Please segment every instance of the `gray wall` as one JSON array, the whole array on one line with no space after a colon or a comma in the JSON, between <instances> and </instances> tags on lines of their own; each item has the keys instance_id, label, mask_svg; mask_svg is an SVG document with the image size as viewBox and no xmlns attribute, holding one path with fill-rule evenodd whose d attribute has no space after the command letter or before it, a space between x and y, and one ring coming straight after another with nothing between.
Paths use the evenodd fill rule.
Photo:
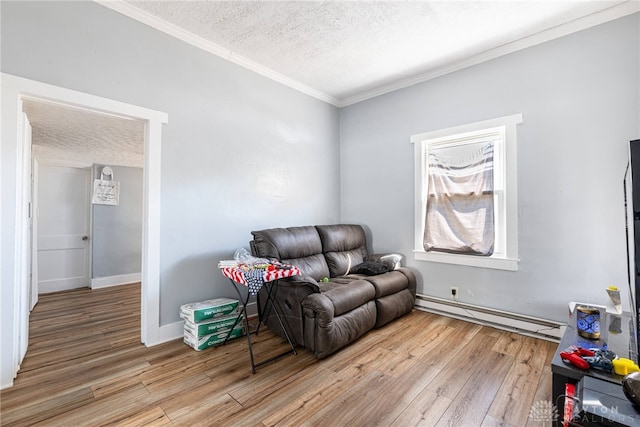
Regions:
<instances>
[{"instance_id":1,"label":"gray wall","mask_svg":"<svg viewBox=\"0 0 640 427\"><path fill-rule=\"evenodd\" d=\"M235 292L217 269L217 260L231 258L238 247L248 247L251 230L270 227L335 222L339 220L339 134L337 109L182 42L93 2L16 2L2 1L1 67L4 72L168 113L169 123L163 127L161 178L161 246L160 321L162 325L179 321L178 310L181 304L213 297L235 296Z\"/></svg>"},{"instance_id":2,"label":"gray wall","mask_svg":"<svg viewBox=\"0 0 640 427\"><path fill-rule=\"evenodd\" d=\"M420 276L419 293L448 298L451 286L460 286L460 301L561 321L567 321L567 301L605 303L607 285L627 286L624 213L622 181L626 164L628 141L640 137L640 33L640 15L636 14L505 56L417 85L341 109L341 221L363 223L370 227L376 251L401 251ZM410 135L506 115L521 112L525 121L518 129L518 177L520 270L513 272L413 261L414 206L413 145L409 143Z\"/></svg>"},{"instance_id":3,"label":"gray wall","mask_svg":"<svg viewBox=\"0 0 640 427\"><path fill-rule=\"evenodd\" d=\"M96 278L141 273L142 250L143 184L143 169L139 168L108 165L93 165L93 179L100 179L103 166L109 166L113 171L113 180L120 183L119 205L110 205L92 204L92 277Z\"/></svg>"},{"instance_id":4,"label":"gray wall","mask_svg":"<svg viewBox=\"0 0 640 427\"><path fill-rule=\"evenodd\" d=\"M637 14L339 110L170 37L92 2L2 2L1 67L4 72L169 113L169 123L163 128L161 218L161 325L178 321L179 304L215 296L235 296L216 268L217 260L230 257L238 247L247 246L251 229L342 221L366 224L376 251L401 251L420 276L420 292L447 298L450 285L459 286L461 301L564 321L567 300L604 301L604 286L626 282L622 186L627 140L639 137L639 18ZM514 273L413 261L413 151L409 135L519 112L525 115L519 130L519 168L520 271Z\"/></svg>"}]
</instances>

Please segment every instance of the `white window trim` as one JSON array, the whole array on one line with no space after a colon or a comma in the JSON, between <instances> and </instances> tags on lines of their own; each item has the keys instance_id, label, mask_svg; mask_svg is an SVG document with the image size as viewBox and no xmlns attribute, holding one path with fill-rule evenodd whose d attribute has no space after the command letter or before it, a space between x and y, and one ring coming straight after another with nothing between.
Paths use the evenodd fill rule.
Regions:
<instances>
[{"instance_id":1,"label":"white window trim","mask_svg":"<svg viewBox=\"0 0 640 427\"><path fill-rule=\"evenodd\" d=\"M504 270L517 271L519 262L518 249L517 150L517 133L516 126L524 121L521 113L419 134L411 135L410 142L414 144L415 174L415 191L414 198L415 202L414 225L415 240L414 247L414 258L417 260ZM423 247L425 208L423 201L426 166L426 141L503 126L505 130L504 155L506 164L505 173L504 193L506 198L506 247L504 253L485 257L437 252L426 252Z\"/></svg>"}]
</instances>

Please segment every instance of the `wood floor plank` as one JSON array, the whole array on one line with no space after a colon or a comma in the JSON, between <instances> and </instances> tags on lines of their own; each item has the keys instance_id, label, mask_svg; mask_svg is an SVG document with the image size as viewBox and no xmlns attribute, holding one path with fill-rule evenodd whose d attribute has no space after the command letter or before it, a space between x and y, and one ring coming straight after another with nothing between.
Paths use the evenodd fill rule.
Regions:
<instances>
[{"instance_id":1,"label":"wood floor plank","mask_svg":"<svg viewBox=\"0 0 640 427\"><path fill-rule=\"evenodd\" d=\"M409 355L403 354L399 354L392 352L388 352L385 356L379 360L378 370L388 376L395 378L399 378L418 363L417 359Z\"/></svg>"},{"instance_id":2,"label":"wood floor plank","mask_svg":"<svg viewBox=\"0 0 640 427\"><path fill-rule=\"evenodd\" d=\"M178 425L221 425L220 421L227 419L243 409L241 405L227 393L211 391L207 390L207 386L201 386L196 389L190 390L186 390L182 393L162 403L162 407L167 416Z\"/></svg>"},{"instance_id":3,"label":"wood floor plank","mask_svg":"<svg viewBox=\"0 0 640 427\"><path fill-rule=\"evenodd\" d=\"M526 415L533 403L550 399L551 387L550 361L558 345L487 327L416 310L378 329L372 330L350 345L324 359L316 360L308 349L298 348L298 355L289 354L251 372L246 338L233 340L226 344L199 352L176 340L148 348L140 343L140 284L94 290L85 289L42 295L30 318L30 342L26 357L13 387L0 392L2 426L91 426L95 425L136 426L248 425L257 426L332 426L349 425L411 426L458 425L464 427L531 424ZM252 340L257 362L286 350L286 343L264 327Z\"/></svg>"},{"instance_id":4,"label":"wood floor plank","mask_svg":"<svg viewBox=\"0 0 640 427\"><path fill-rule=\"evenodd\" d=\"M482 326L463 322L453 319L448 319L450 322L446 324L453 328L453 331L447 336L446 340L440 341L425 354L419 358L421 361L438 367L443 368L450 362L451 358L457 354L460 350L482 330ZM480 348L484 349L487 347L483 346Z\"/></svg>"},{"instance_id":5,"label":"wood floor plank","mask_svg":"<svg viewBox=\"0 0 640 427\"><path fill-rule=\"evenodd\" d=\"M290 386L297 379L297 374L308 367L318 362L307 352L289 359L284 366L273 363L265 366L261 368L261 375L253 375L239 385L230 389L229 394L237 401L241 404L246 407L257 404L282 388Z\"/></svg>"},{"instance_id":6,"label":"wood floor plank","mask_svg":"<svg viewBox=\"0 0 640 427\"><path fill-rule=\"evenodd\" d=\"M492 415L486 415L481 425L481 427L518 427L513 425L505 423L503 420L500 420L491 416Z\"/></svg>"},{"instance_id":7,"label":"wood floor plank","mask_svg":"<svg viewBox=\"0 0 640 427\"><path fill-rule=\"evenodd\" d=\"M347 426L360 425L357 421L358 416L372 409L370 403L378 394L378 390L383 390L387 389L394 379L379 372L374 371L361 379L357 384L316 412L306 419L303 425L322 425Z\"/></svg>"},{"instance_id":8,"label":"wood floor plank","mask_svg":"<svg viewBox=\"0 0 640 427\"><path fill-rule=\"evenodd\" d=\"M69 359L53 365L46 362L42 365L25 372L21 370L16 382L25 387L32 386L39 386L44 382L53 381L58 377L73 376L81 369L88 370L95 373L96 378L101 379L107 371L100 371L96 372L96 368L106 367L110 371L112 367L117 375L119 367L124 367L134 361L138 363L142 366L148 366L148 363L144 357L146 351L145 347L140 344L134 344L117 348L110 348L104 352L100 353L85 355L78 357L72 355ZM127 365L118 365L122 361Z\"/></svg>"},{"instance_id":9,"label":"wood floor plank","mask_svg":"<svg viewBox=\"0 0 640 427\"><path fill-rule=\"evenodd\" d=\"M359 362L337 372L332 371L330 362L318 364L323 369L317 373L323 379L322 383L313 388L307 389L296 399L280 408L275 408L272 415L263 420L263 424L267 425L290 426L300 426L314 413L325 407L341 397L344 393L352 388L364 378L376 371L379 355L389 353L384 349L376 347L357 361Z\"/></svg>"},{"instance_id":10,"label":"wood floor plank","mask_svg":"<svg viewBox=\"0 0 640 427\"><path fill-rule=\"evenodd\" d=\"M423 328L419 328L410 339L402 341L392 350L398 353L403 353L413 358L422 358L434 348L442 343L443 341L448 339L449 335L456 329L446 325L446 322L437 320Z\"/></svg>"},{"instance_id":11,"label":"wood floor plank","mask_svg":"<svg viewBox=\"0 0 640 427\"><path fill-rule=\"evenodd\" d=\"M431 322L421 316L413 316L414 324L409 326L404 322L399 324L391 323L386 325L380 331L385 334L385 337L365 335L363 341L378 339L379 343L378 345L390 351L396 351L398 347L398 343L404 343L411 340L415 336L417 332L421 334L427 329L431 327ZM387 338L393 334L393 339L389 339ZM437 320L432 321L437 323Z\"/></svg>"},{"instance_id":12,"label":"wood floor plank","mask_svg":"<svg viewBox=\"0 0 640 427\"><path fill-rule=\"evenodd\" d=\"M158 427L170 425L171 421L160 407L154 407L150 409L148 409L129 417L124 420L118 420L111 423L105 424L105 426L120 426L126 424L127 427Z\"/></svg>"},{"instance_id":13,"label":"wood floor plank","mask_svg":"<svg viewBox=\"0 0 640 427\"><path fill-rule=\"evenodd\" d=\"M144 403L149 394L142 384L138 383L122 391L117 395L113 395L103 399L95 399L89 403L75 408L56 416L49 418L38 423L32 424L35 426L66 426L75 425L79 426L90 425L102 425L110 423L121 423L128 418L136 415L139 410L138 406Z\"/></svg>"},{"instance_id":14,"label":"wood floor plank","mask_svg":"<svg viewBox=\"0 0 640 427\"><path fill-rule=\"evenodd\" d=\"M257 400L252 405L243 405L243 410L235 414L231 417L222 421L231 425L259 425L263 424L268 425L262 421L273 415L275 411L282 413L279 409L287 406L290 401L292 396L298 396L303 394L309 389L314 389L323 383L324 379L321 375L326 371L317 364L310 364L304 369L298 372L292 380L287 384L283 384L282 387L270 390L267 395ZM307 357L312 358L310 352Z\"/></svg>"},{"instance_id":15,"label":"wood floor plank","mask_svg":"<svg viewBox=\"0 0 640 427\"><path fill-rule=\"evenodd\" d=\"M474 373L474 367L479 366L483 366L487 363L493 352L487 351L477 351L486 347L490 348L493 343L486 336L480 335L475 335L468 343L457 351L449 356L448 362L440 371L437 377L429 383L428 388L439 394L449 398L454 399L466 385L469 379ZM490 339L495 341L495 337Z\"/></svg>"},{"instance_id":16,"label":"wood floor plank","mask_svg":"<svg viewBox=\"0 0 640 427\"><path fill-rule=\"evenodd\" d=\"M525 341L525 337L514 333L501 333L491 350L494 351L513 356L517 355L522 345L523 341Z\"/></svg>"},{"instance_id":17,"label":"wood floor plank","mask_svg":"<svg viewBox=\"0 0 640 427\"><path fill-rule=\"evenodd\" d=\"M414 365L394 381L390 382L386 389L380 390L369 400L370 406L368 410L359 414L351 420L351 425L369 425L388 426L419 396L433 378L441 371L436 367L418 363ZM388 397L393 395L393 400Z\"/></svg>"},{"instance_id":18,"label":"wood floor plank","mask_svg":"<svg viewBox=\"0 0 640 427\"><path fill-rule=\"evenodd\" d=\"M455 397L455 401L439 420L436 426L476 426L481 425L487 413L504 378L514 361L512 356L490 351L487 358L480 364L476 365L471 376L463 388Z\"/></svg>"},{"instance_id":19,"label":"wood floor plank","mask_svg":"<svg viewBox=\"0 0 640 427\"><path fill-rule=\"evenodd\" d=\"M398 416L390 425L394 427L434 426L443 415L452 403L452 400L433 391L425 388L420 393Z\"/></svg>"},{"instance_id":20,"label":"wood floor plank","mask_svg":"<svg viewBox=\"0 0 640 427\"><path fill-rule=\"evenodd\" d=\"M556 344L548 342L544 342L539 346L541 347L540 352L546 352L546 356L537 389L533 398L533 402L532 406L529 410L530 414L534 404L538 407L542 405L554 405L555 403L552 398L552 380L551 361L557 348ZM535 419L528 418L526 426L529 427L540 425L540 421Z\"/></svg>"},{"instance_id":21,"label":"wood floor plank","mask_svg":"<svg viewBox=\"0 0 640 427\"><path fill-rule=\"evenodd\" d=\"M93 394L94 398L98 399L117 394L124 390L128 389L133 386L141 383L140 374L135 375L116 376L95 382L95 384L91 385L91 390Z\"/></svg>"},{"instance_id":22,"label":"wood floor plank","mask_svg":"<svg viewBox=\"0 0 640 427\"><path fill-rule=\"evenodd\" d=\"M53 365L70 360L103 353L111 349L110 343L106 341L102 335L88 347L87 340L88 336L81 336L74 340L67 341L64 347L57 347L55 341L50 342L48 350L32 354L29 358L25 360L21 367L25 372L38 367Z\"/></svg>"},{"instance_id":23,"label":"wood floor plank","mask_svg":"<svg viewBox=\"0 0 640 427\"><path fill-rule=\"evenodd\" d=\"M524 340L515 358L515 362L507 374L498 393L489 410L489 415L512 425L525 425L538 385L546 358L539 357L540 345L529 340ZM546 356L546 348L542 347L542 352Z\"/></svg>"},{"instance_id":24,"label":"wood floor plank","mask_svg":"<svg viewBox=\"0 0 640 427\"><path fill-rule=\"evenodd\" d=\"M2 392L2 405L4 410L5 405L9 406L18 405L25 399L34 402L43 402L50 399L53 393L58 393L62 390L66 392L73 391L94 385L102 381L120 377L125 377L137 374L148 367L147 361L133 360L111 360L107 363L87 363L79 366L75 369L68 369L48 372L40 377L35 379L28 384L22 387L17 383L13 388Z\"/></svg>"},{"instance_id":25,"label":"wood floor plank","mask_svg":"<svg viewBox=\"0 0 640 427\"><path fill-rule=\"evenodd\" d=\"M6 427L17 425L32 425L60 414L65 413L72 409L86 405L94 401L94 397L90 388L87 387L66 392L60 392L48 399L44 400L22 402L18 405L5 404L4 397L2 400L2 414L0 418L1 425Z\"/></svg>"},{"instance_id":26,"label":"wood floor plank","mask_svg":"<svg viewBox=\"0 0 640 427\"><path fill-rule=\"evenodd\" d=\"M262 420L262 424L269 426L297 426L302 424L309 416L309 414L314 413L342 394L354 385L363 375L361 370L356 378L344 372L337 373L331 370L318 366L314 373L322 381L312 389L305 390L294 400L290 400L277 408L272 409L271 413Z\"/></svg>"},{"instance_id":27,"label":"wood floor plank","mask_svg":"<svg viewBox=\"0 0 640 427\"><path fill-rule=\"evenodd\" d=\"M140 374L140 379L148 389L153 390L161 387L167 382L175 381L175 378L187 377L193 374L202 373L211 365L215 365L216 360L203 353L192 351L194 352L183 352L180 356L167 360L162 363L157 363L151 366Z\"/></svg>"},{"instance_id":28,"label":"wood floor plank","mask_svg":"<svg viewBox=\"0 0 640 427\"><path fill-rule=\"evenodd\" d=\"M387 336L388 332L384 331L382 335L374 334L368 334L358 340L352 345L346 347L322 360L331 367L329 368L337 372L349 368L360 361L363 357L369 359L370 358L368 353L373 349L381 352L384 350L389 351L388 346L383 348L382 344L388 340Z\"/></svg>"}]
</instances>

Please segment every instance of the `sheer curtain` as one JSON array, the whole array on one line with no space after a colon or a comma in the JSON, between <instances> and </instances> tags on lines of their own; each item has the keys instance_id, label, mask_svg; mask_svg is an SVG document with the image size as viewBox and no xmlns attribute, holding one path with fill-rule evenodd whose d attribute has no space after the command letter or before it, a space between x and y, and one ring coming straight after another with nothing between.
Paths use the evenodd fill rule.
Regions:
<instances>
[{"instance_id":1,"label":"sheer curtain","mask_svg":"<svg viewBox=\"0 0 640 427\"><path fill-rule=\"evenodd\" d=\"M461 145L430 149L428 153L428 192L426 204L425 233L423 242L425 251L437 251L470 255L489 256L493 253L495 240L494 217L493 141L485 141Z\"/></svg>"}]
</instances>

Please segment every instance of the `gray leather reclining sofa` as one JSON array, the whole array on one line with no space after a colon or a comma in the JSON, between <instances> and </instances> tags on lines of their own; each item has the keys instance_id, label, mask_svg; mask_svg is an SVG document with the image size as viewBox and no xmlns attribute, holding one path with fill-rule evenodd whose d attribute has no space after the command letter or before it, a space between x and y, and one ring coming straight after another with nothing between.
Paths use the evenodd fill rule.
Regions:
<instances>
[{"instance_id":1,"label":"gray leather reclining sofa","mask_svg":"<svg viewBox=\"0 0 640 427\"><path fill-rule=\"evenodd\" d=\"M281 280L274 289L278 306L292 341L313 351L316 358L323 358L354 341L370 330L382 326L411 311L415 304L416 278L412 271L400 266L401 255L368 255L365 232L360 225L340 224L269 229L252 232L251 251L254 256L275 259L298 267L303 275ZM271 309L265 306L266 290L263 286L258 298L265 322L270 329L284 337L280 324ZM383 267L382 263L389 271L371 276L371 270L361 274L352 272L374 267Z\"/></svg>"}]
</instances>

